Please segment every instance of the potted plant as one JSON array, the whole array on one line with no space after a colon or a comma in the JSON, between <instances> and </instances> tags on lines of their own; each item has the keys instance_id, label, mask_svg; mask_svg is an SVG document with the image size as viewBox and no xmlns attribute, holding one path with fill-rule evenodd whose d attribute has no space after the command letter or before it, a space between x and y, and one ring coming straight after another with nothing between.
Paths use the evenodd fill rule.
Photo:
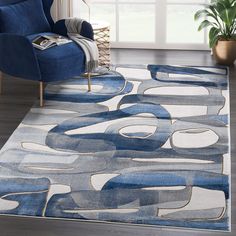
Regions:
<instances>
[{"instance_id":1,"label":"potted plant","mask_svg":"<svg viewBox=\"0 0 236 236\"><path fill-rule=\"evenodd\" d=\"M229 65L233 64L236 58L236 0L212 0L210 4L205 6L205 8L197 11L194 17L196 21L200 18L204 18L200 25L198 29L199 31L205 28L210 27L209 34L209 45L213 50L213 54L216 60L220 64Z\"/></svg>"}]
</instances>

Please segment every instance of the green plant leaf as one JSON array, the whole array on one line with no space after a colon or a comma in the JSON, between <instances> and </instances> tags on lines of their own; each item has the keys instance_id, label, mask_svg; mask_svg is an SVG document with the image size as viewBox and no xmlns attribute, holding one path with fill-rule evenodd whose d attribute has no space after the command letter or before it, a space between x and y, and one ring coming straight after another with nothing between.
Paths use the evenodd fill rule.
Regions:
<instances>
[{"instance_id":1,"label":"green plant leaf","mask_svg":"<svg viewBox=\"0 0 236 236\"><path fill-rule=\"evenodd\" d=\"M224 19L223 19L221 14L223 10L224 12L225 8L226 10L227 8L224 3L225 2L222 2L218 0L214 6L215 10L216 10L219 17L224 21Z\"/></svg>"},{"instance_id":2,"label":"green plant leaf","mask_svg":"<svg viewBox=\"0 0 236 236\"><path fill-rule=\"evenodd\" d=\"M209 13L206 9L202 9L198 11L197 11L194 16L194 19L197 20L202 17L204 17Z\"/></svg>"},{"instance_id":3,"label":"green plant leaf","mask_svg":"<svg viewBox=\"0 0 236 236\"><path fill-rule=\"evenodd\" d=\"M211 0L211 2L209 5L205 5L205 9L200 10L196 12L195 17L195 19L198 19L202 17L205 17L205 19L200 25L198 29L199 31L210 26L212 26L210 32L209 31L210 44L212 47L216 43L219 38L219 37L223 38L227 40L231 39L236 33L236 0Z\"/></svg>"},{"instance_id":4,"label":"green plant leaf","mask_svg":"<svg viewBox=\"0 0 236 236\"><path fill-rule=\"evenodd\" d=\"M209 38L210 40L214 38L218 35L220 34L220 30L218 28L214 27L212 27L209 32Z\"/></svg>"},{"instance_id":5,"label":"green plant leaf","mask_svg":"<svg viewBox=\"0 0 236 236\"><path fill-rule=\"evenodd\" d=\"M209 5L208 7L217 18L218 14L216 7L213 5Z\"/></svg>"},{"instance_id":6,"label":"green plant leaf","mask_svg":"<svg viewBox=\"0 0 236 236\"><path fill-rule=\"evenodd\" d=\"M220 36L220 30L218 28L214 27L212 27L209 32L209 44L210 48L214 47L218 40Z\"/></svg>"},{"instance_id":7,"label":"green plant leaf","mask_svg":"<svg viewBox=\"0 0 236 236\"><path fill-rule=\"evenodd\" d=\"M234 6L228 10L228 14L229 20L232 26L235 22L236 18L236 5Z\"/></svg>"},{"instance_id":8,"label":"green plant leaf","mask_svg":"<svg viewBox=\"0 0 236 236\"><path fill-rule=\"evenodd\" d=\"M213 18L217 23L217 15L214 15L216 14L210 12L210 11L206 9L202 9L202 10L197 11L194 16L194 19L195 21L203 17L206 18L206 17L210 17Z\"/></svg>"},{"instance_id":9,"label":"green plant leaf","mask_svg":"<svg viewBox=\"0 0 236 236\"><path fill-rule=\"evenodd\" d=\"M229 14L231 13L229 13L230 9L225 9L223 10L222 10L220 15L222 18L222 19L226 25L228 27L229 27L231 23Z\"/></svg>"},{"instance_id":10,"label":"green plant leaf","mask_svg":"<svg viewBox=\"0 0 236 236\"><path fill-rule=\"evenodd\" d=\"M213 37L215 38L209 39L209 44L210 48L213 48L217 43L220 37L218 34L217 36Z\"/></svg>"},{"instance_id":11,"label":"green plant leaf","mask_svg":"<svg viewBox=\"0 0 236 236\"><path fill-rule=\"evenodd\" d=\"M207 20L204 20L200 25L198 29L198 31L200 31L204 28L206 28L210 26L214 26L214 23Z\"/></svg>"}]
</instances>

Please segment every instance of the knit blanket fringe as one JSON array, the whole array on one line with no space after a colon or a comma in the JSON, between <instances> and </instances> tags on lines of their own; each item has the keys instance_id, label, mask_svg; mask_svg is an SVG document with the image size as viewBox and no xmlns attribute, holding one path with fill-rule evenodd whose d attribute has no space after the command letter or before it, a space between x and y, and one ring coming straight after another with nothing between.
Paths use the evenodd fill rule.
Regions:
<instances>
[{"instance_id":1,"label":"knit blanket fringe","mask_svg":"<svg viewBox=\"0 0 236 236\"><path fill-rule=\"evenodd\" d=\"M68 37L76 43L81 47L85 54L86 60L86 72L92 72L98 67L99 53L98 48L96 42L88 38L82 36L81 33L82 25L84 21L83 19L77 18L70 18L65 20L65 23L67 30Z\"/></svg>"}]
</instances>

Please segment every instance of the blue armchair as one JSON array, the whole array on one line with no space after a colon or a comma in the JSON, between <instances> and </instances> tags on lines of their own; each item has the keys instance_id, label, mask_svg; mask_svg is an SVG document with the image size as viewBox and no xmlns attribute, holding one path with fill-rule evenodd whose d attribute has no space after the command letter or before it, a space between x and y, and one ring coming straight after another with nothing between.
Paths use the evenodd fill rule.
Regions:
<instances>
[{"instance_id":1,"label":"blue armchair","mask_svg":"<svg viewBox=\"0 0 236 236\"><path fill-rule=\"evenodd\" d=\"M61 20L55 23L52 19L50 12L53 0L0 0L0 71L13 76L31 80L39 81L40 87L40 106L43 106L43 93L44 83L54 81L64 80L79 75L85 71L85 55L81 48L74 42L64 45L56 47L53 47L43 51L36 49L32 46L32 40L36 38L38 35L49 34L58 34L67 36L67 32L65 24L65 20ZM93 39L93 30L91 25L85 21L82 26L81 34L88 38ZM88 76L88 82L89 90L91 89L90 82L90 76ZM1 73L0 73L0 84L2 80Z\"/></svg>"}]
</instances>

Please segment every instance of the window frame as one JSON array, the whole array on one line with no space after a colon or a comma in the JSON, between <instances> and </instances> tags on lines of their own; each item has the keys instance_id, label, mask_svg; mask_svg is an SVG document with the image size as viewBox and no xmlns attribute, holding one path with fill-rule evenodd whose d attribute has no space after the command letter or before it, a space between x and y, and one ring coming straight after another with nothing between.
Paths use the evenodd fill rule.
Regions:
<instances>
[{"instance_id":1,"label":"window frame","mask_svg":"<svg viewBox=\"0 0 236 236\"><path fill-rule=\"evenodd\" d=\"M193 50L210 50L208 44L208 33L207 29L204 29L204 43L168 43L166 38L167 22L167 5L202 5L207 4L210 0L193 0L189 1L183 0L140 0L139 1L135 0L130 1L120 0L113 0L109 1L103 0L93 0L94 3L98 4L110 4L115 5L116 33L116 40L111 42L112 48L129 48L152 49L170 49ZM155 10L155 23L154 21L155 29L155 42L123 42L119 41L119 31L120 27L119 22L120 15L119 14L119 5L122 4L149 4L154 6ZM78 4L78 0L74 0L74 4ZM76 13L76 15L80 15L80 13ZM163 22L159 25L158 22Z\"/></svg>"}]
</instances>

